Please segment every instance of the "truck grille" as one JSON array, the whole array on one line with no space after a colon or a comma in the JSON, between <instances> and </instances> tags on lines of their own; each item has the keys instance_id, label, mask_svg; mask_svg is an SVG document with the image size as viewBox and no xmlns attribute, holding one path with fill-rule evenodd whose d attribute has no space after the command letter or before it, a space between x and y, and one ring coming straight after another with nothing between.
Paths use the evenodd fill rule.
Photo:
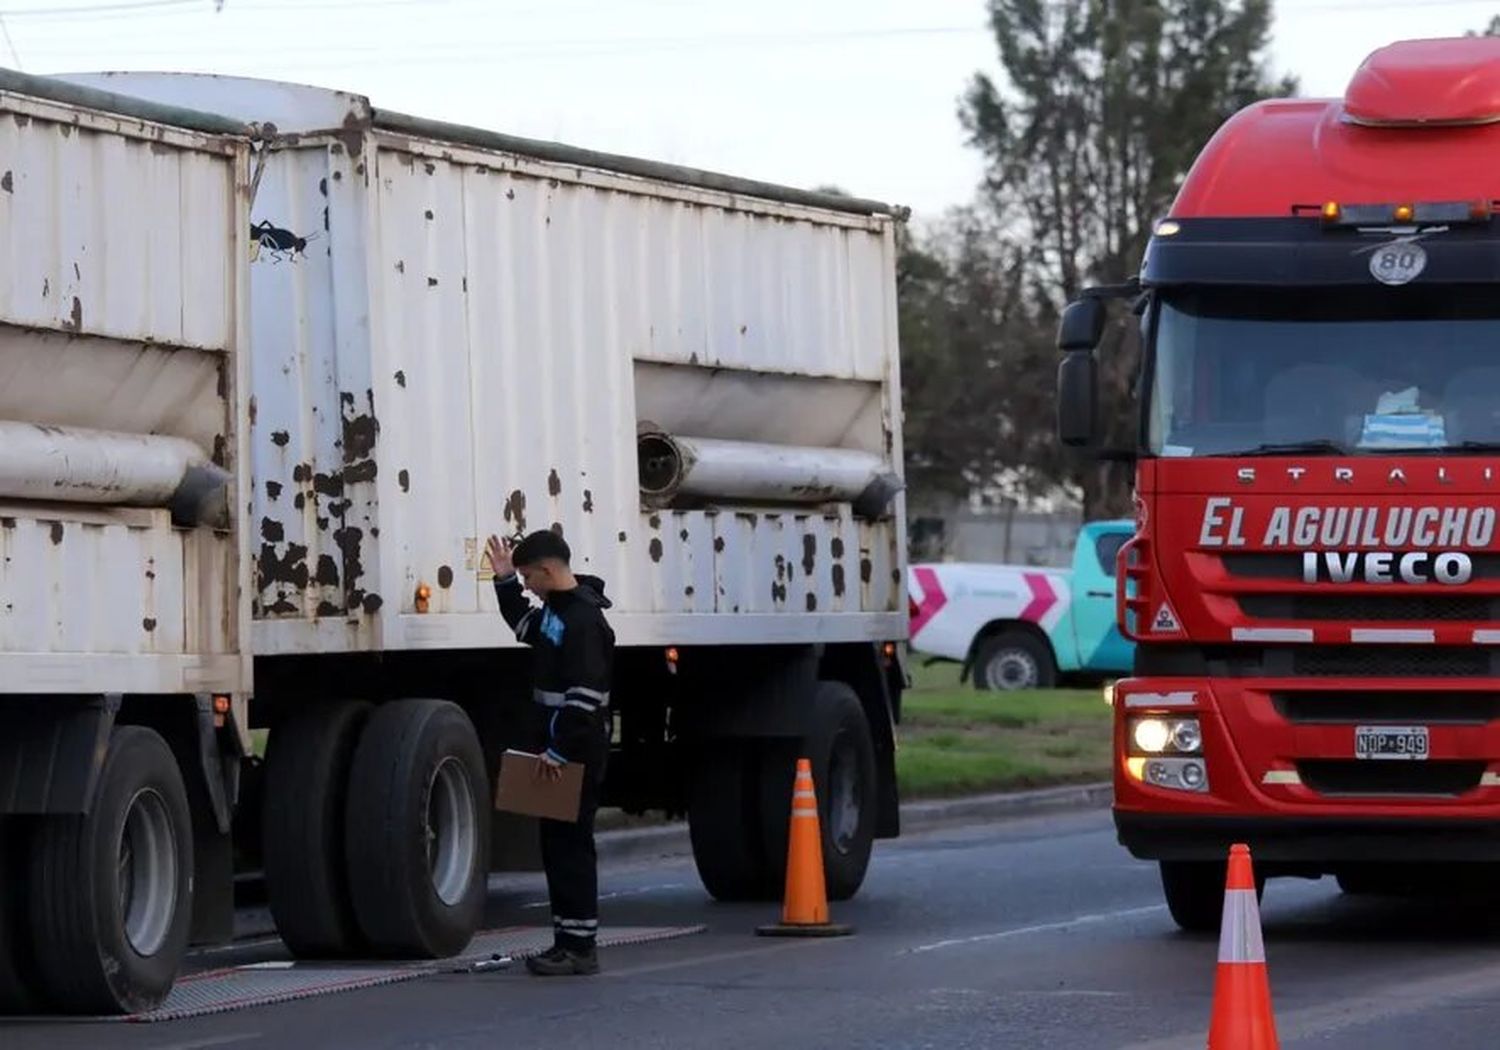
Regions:
<instances>
[{"instance_id":1,"label":"truck grille","mask_svg":"<svg viewBox=\"0 0 1500 1050\"><path fill-rule=\"evenodd\" d=\"M1486 768L1486 762L1463 760L1387 761L1317 759L1297 762L1298 772L1304 784L1319 794L1334 796L1458 796L1477 787Z\"/></svg>"},{"instance_id":2,"label":"truck grille","mask_svg":"<svg viewBox=\"0 0 1500 1050\"><path fill-rule=\"evenodd\" d=\"M1300 724L1355 724L1362 723L1480 725L1500 719L1500 693L1445 692L1437 693L1360 691L1297 691L1271 693L1271 700L1278 713L1289 722Z\"/></svg>"},{"instance_id":3,"label":"truck grille","mask_svg":"<svg viewBox=\"0 0 1500 1050\"><path fill-rule=\"evenodd\" d=\"M1491 653L1483 648L1353 646L1309 648L1292 653L1292 674L1309 676L1394 677L1458 677L1487 675L1491 673Z\"/></svg>"},{"instance_id":4,"label":"truck grille","mask_svg":"<svg viewBox=\"0 0 1500 1050\"><path fill-rule=\"evenodd\" d=\"M1136 647L1135 672L1138 676L1163 677L1204 676L1235 678L1338 677L1500 677L1500 646L1476 647L1445 647L1429 645L1285 646L1151 644Z\"/></svg>"},{"instance_id":5,"label":"truck grille","mask_svg":"<svg viewBox=\"0 0 1500 1050\"><path fill-rule=\"evenodd\" d=\"M1454 621L1477 622L1500 620L1500 598L1480 596L1431 594L1424 595L1393 593L1388 595L1323 593L1322 594L1245 594L1237 598L1242 611L1248 618L1261 619L1350 622L1395 621Z\"/></svg>"}]
</instances>

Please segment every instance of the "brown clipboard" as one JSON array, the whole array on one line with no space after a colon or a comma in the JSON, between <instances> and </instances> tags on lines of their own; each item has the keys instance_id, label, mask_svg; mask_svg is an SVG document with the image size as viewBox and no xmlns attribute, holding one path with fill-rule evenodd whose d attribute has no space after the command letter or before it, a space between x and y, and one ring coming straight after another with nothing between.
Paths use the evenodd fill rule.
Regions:
<instances>
[{"instance_id":1,"label":"brown clipboard","mask_svg":"<svg viewBox=\"0 0 1500 1050\"><path fill-rule=\"evenodd\" d=\"M540 757L534 754L508 749L502 756L494 803L497 810L573 823L578 820L584 769L580 763L567 763L561 767L559 780L548 780L539 775Z\"/></svg>"}]
</instances>

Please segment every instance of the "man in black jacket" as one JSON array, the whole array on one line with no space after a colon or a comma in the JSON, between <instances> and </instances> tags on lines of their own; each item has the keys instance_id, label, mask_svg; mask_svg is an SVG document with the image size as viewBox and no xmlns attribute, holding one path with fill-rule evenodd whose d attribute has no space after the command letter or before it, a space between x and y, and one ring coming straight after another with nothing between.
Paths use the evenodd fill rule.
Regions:
<instances>
[{"instance_id":1,"label":"man in black jacket","mask_svg":"<svg viewBox=\"0 0 1500 1050\"><path fill-rule=\"evenodd\" d=\"M554 921L554 946L548 953L526 960L529 971L542 977L597 973L597 862L594 838L594 819L610 743L609 693L612 675L614 636L602 612L611 606L600 578L572 573L569 546L555 533L540 530L515 545L492 536L486 547L502 614L521 642L535 648L534 697L547 713L547 737L540 765L541 774L556 779L566 763L581 763L585 769L578 822L540 820L541 847ZM542 606L532 606L522 587L542 599Z\"/></svg>"}]
</instances>

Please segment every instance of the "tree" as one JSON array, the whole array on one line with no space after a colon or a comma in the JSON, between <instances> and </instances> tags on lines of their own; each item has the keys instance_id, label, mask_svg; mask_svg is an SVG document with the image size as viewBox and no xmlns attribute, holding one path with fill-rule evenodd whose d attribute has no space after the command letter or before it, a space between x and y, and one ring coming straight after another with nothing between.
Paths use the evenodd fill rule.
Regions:
<instances>
[{"instance_id":1,"label":"tree","mask_svg":"<svg viewBox=\"0 0 1500 1050\"><path fill-rule=\"evenodd\" d=\"M1271 20L1270 0L989 0L989 14L1005 82L977 74L961 104L961 120L987 165L978 205L950 231L946 294L955 313L949 338L994 340L965 351L919 349L907 367L942 367L1003 378L1003 387L981 404L965 401L977 414L961 421L978 435L1000 434L994 463L972 451L973 440L935 449L926 419L944 403L923 398L953 394L961 386L954 377L914 379L908 402L908 437L915 463L926 463L949 484L1009 477L1031 494L1063 486L1080 497L1087 517L1124 514L1129 510L1129 474L1115 465L1097 465L1060 452L1053 437L1056 326L1062 307L1090 283L1120 283L1137 270L1153 222L1164 214L1196 153L1228 115L1259 98L1295 91L1294 81L1271 82L1263 71ZM1135 413L1132 395L1139 359L1132 318L1122 312L1100 354L1105 443L1120 446L1134 440ZM912 289L902 306L929 310L930 287Z\"/></svg>"},{"instance_id":2,"label":"tree","mask_svg":"<svg viewBox=\"0 0 1500 1050\"><path fill-rule=\"evenodd\" d=\"M1469 37L1482 36L1495 37L1500 35L1500 15L1492 17L1486 28L1481 31L1477 31L1469 30L1465 35Z\"/></svg>"}]
</instances>

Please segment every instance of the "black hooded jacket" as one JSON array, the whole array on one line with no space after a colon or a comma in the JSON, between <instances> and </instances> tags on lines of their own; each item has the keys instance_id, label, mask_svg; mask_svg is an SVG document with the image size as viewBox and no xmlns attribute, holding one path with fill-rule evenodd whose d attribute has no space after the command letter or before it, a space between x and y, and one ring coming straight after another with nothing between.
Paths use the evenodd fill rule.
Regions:
<instances>
[{"instance_id":1,"label":"black hooded jacket","mask_svg":"<svg viewBox=\"0 0 1500 1050\"><path fill-rule=\"evenodd\" d=\"M596 732L609 701L613 664L614 634L602 612L613 604L604 594L604 581L592 575L578 575L576 589L550 594L542 606L532 606L515 574L494 581L501 612L521 642L535 648L534 698L550 710L548 753L559 761L580 761L589 753L589 734Z\"/></svg>"}]
</instances>

